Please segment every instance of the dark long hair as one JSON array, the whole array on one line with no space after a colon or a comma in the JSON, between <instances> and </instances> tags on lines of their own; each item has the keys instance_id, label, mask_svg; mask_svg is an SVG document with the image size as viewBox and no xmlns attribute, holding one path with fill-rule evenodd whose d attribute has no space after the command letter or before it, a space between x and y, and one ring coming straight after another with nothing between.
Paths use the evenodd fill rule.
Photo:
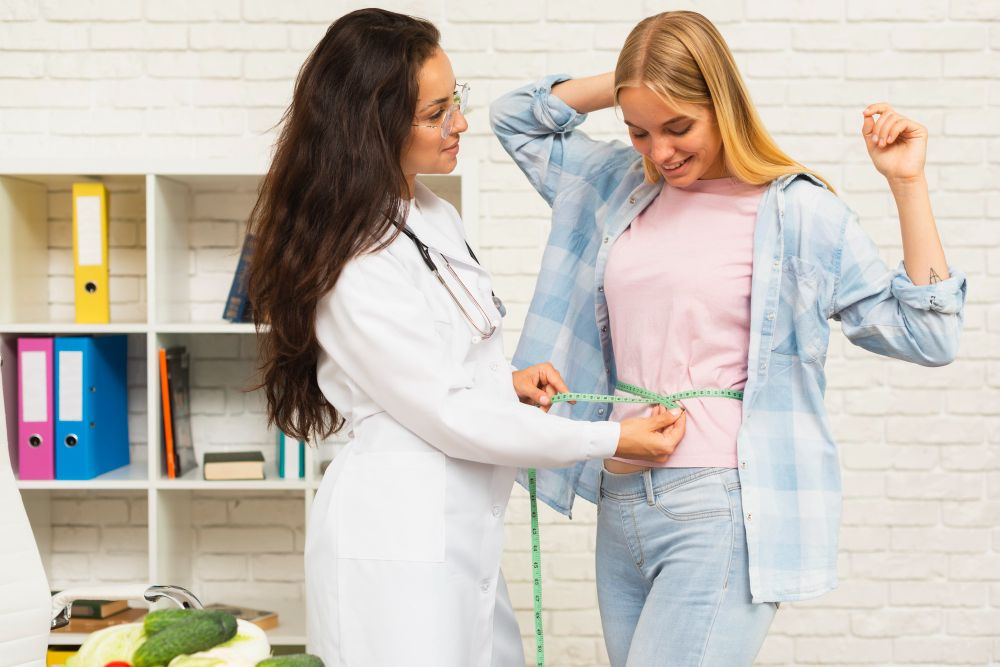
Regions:
<instances>
[{"instance_id":1,"label":"dark long hair","mask_svg":"<svg viewBox=\"0 0 1000 667\"><path fill-rule=\"evenodd\" d=\"M320 392L316 372L320 348L315 333L317 303L335 285L347 261L376 247L404 216L407 185L400 161L409 137L418 94L418 72L439 45L440 32L428 21L378 9L362 9L345 15L334 22L302 66L295 85L292 102L284 114L272 164L263 182L247 228L254 236L254 253L247 270L248 292L258 333L261 382L267 397L268 422L294 438L326 437L342 428L344 419Z\"/></svg>"}]
</instances>

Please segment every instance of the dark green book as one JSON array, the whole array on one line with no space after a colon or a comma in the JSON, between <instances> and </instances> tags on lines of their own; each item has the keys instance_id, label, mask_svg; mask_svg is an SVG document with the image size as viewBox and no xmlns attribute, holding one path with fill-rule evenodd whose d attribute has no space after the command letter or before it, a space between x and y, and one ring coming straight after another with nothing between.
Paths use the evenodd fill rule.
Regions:
<instances>
[{"instance_id":1,"label":"dark green book","mask_svg":"<svg viewBox=\"0 0 1000 667\"><path fill-rule=\"evenodd\" d=\"M72 604L71 618L88 618L103 619L126 610L128 608L128 604L126 600L75 600Z\"/></svg>"},{"instance_id":2,"label":"dark green book","mask_svg":"<svg viewBox=\"0 0 1000 667\"><path fill-rule=\"evenodd\" d=\"M264 470L264 458L261 452L255 451L227 452L209 452L204 454L203 461L203 471L204 479L209 481L226 480L261 480L265 479Z\"/></svg>"}]
</instances>

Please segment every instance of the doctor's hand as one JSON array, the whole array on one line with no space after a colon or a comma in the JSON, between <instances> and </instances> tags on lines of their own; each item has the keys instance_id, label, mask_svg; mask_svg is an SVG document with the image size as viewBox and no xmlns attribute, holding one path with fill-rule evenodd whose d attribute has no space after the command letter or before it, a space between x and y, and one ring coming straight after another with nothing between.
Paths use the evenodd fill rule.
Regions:
<instances>
[{"instance_id":1,"label":"doctor's hand","mask_svg":"<svg viewBox=\"0 0 1000 667\"><path fill-rule=\"evenodd\" d=\"M684 435L686 424L686 412L681 408L676 408L671 412L660 406L655 406L651 417L626 419L621 422L621 431L615 456L623 458L660 463L666 462Z\"/></svg>"},{"instance_id":2,"label":"doctor's hand","mask_svg":"<svg viewBox=\"0 0 1000 667\"><path fill-rule=\"evenodd\" d=\"M512 380L515 391L521 403L539 407L547 413L552 406L550 398L558 393L568 393L569 390L558 371L548 362L534 365L524 369L512 372Z\"/></svg>"}]
</instances>

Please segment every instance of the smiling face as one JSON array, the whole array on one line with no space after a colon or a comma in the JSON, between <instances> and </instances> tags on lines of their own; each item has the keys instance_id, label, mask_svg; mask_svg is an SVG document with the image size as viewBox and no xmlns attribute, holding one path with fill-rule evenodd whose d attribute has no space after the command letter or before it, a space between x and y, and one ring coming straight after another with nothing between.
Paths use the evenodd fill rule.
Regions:
<instances>
[{"instance_id":1,"label":"smiling face","mask_svg":"<svg viewBox=\"0 0 1000 667\"><path fill-rule=\"evenodd\" d=\"M618 99L633 146L654 165L657 171L672 187L685 187L700 179L720 178L729 175L726 169L720 132L711 108L706 105L685 105L678 107L670 105L646 86L627 86L620 89Z\"/></svg>"},{"instance_id":2,"label":"smiling face","mask_svg":"<svg viewBox=\"0 0 1000 667\"><path fill-rule=\"evenodd\" d=\"M450 61L442 49L438 49L424 63L418 76L419 93L409 140L402 154L401 165L409 183L411 195L416 174L448 174L456 167L459 148L459 135L469 127L463 114L456 109L453 113L451 132L443 139L440 128L448 110L454 103L456 80Z\"/></svg>"}]
</instances>

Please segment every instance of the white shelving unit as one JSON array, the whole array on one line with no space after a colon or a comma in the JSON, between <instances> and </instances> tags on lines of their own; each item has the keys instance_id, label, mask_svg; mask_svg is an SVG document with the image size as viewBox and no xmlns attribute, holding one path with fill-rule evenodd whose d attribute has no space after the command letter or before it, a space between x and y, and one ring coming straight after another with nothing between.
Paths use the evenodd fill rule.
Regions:
<instances>
[{"instance_id":1,"label":"white shelving unit","mask_svg":"<svg viewBox=\"0 0 1000 667\"><path fill-rule=\"evenodd\" d=\"M267 432L259 395L242 397L241 389L254 372L253 350L256 333L251 324L232 324L220 319L233 271L205 275L196 267L204 237L217 237L212 243L230 251L235 269L247 218L266 164L214 162L153 164L95 160L58 162L46 161L0 164L0 350L3 354L2 385L6 400L11 459L17 474L17 394L16 339L22 336L129 334L131 464L87 481L18 481L50 581L54 557L61 557L53 539L56 504L122 498L140 507L144 495L146 517L130 517L131 530L146 530L146 545L138 547L149 582L187 586L207 602L222 601L278 611L282 625L268 633L272 645L305 645L305 606L301 594L290 597L257 596L249 579L242 599L206 600L195 577L192 563L199 549L196 538L198 503L238 496L301 499L301 514L293 519L303 525L320 478L320 453L330 454L331 447L306 448L306 478L285 481L276 475L274 434ZM80 325L73 323L72 290L66 303L65 287L72 284L72 255L67 266L65 240L49 239L52 228L65 232L67 203L72 182L101 181L109 188L110 227L120 224L129 237L136 228L128 268L119 272L114 246L109 253L112 324ZM157 348L185 344L191 352L192 404L196 449L261 449L267 460L267 480L255 482L211 482L200 479L200 467L175 480L167 479L162 455ZM422 181L458 208L466 222L470 243L477 246L478 186L475 162L450 175L421 177ZM240 414L205 415L199 429L199 383L217 385L207 394L235 403L258 401ZM237 442L199 442L199 434L227 431L249 434ZM127 288L140 284L136 298L124 303L115 299L116 280ZM84 635L53 634L50 644L78 644ZM200 351L210 358L199 368ZM92 572L90 584L101 579Z\"/></svg>"}]
</instances>

